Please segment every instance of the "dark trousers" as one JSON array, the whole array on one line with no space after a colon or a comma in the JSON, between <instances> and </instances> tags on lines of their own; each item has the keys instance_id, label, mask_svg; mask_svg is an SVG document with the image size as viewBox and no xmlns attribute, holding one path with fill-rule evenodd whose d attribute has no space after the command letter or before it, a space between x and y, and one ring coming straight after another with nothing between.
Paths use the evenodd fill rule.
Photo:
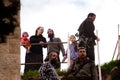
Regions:
<instances>
[{"instance_id":1,"label":"dark trousers","mask_svg":"<svg viewBox=\"0 0 120 80\"><path fill-rule=\"evenodd\" d=\"M58 63L56 68L60 68L59 69L61 68L60 57L58 55L58 62L60 63Z\"/></svg>"},{"instance_id":2,"label":"dark trousers","mask_svg":"<svg viewBox=\"0 0 120 80\"><path fill-rule=\"evenodd\" d=\"M39 63L39 64L25 64L24 73L30 70L39 70L40 67L43 62L43 55L42 54L36 54L36 53L27 53L25 57L25 63ZM40 64L41 63L41 64Z\"/></svg>"},{"instance_id":3,"label":"dark trousers","mask_svg":"<svg viewBox=\"0 0 120 80\"><path fill-rule=\"evenodd\" d=\"M94 49L94 45L90 46L87 46L86 49L87 53L86 51L87 55L87 58L88 56L91 60L95 61L95 56Z\"/></svg>"}]
</instances>

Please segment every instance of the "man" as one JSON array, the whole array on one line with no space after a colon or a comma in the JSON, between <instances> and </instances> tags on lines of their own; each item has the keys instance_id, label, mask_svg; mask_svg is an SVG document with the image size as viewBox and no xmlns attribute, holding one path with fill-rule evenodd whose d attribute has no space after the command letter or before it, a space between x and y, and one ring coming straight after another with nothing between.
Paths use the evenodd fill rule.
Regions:
<instances>
[{"instance_id":1,"label":"man","mask_svg":"<svg viewBox=\"0 0 120 80\"><path fill-rule=\"evenodd\" d=\"M42 65L39 70L40 71L38 71L41 78L41 80L59 80L59 76L58 75L56 72L55 67L54 69L54 64L57 64L58 63L57 58L58 55L57 54L55 51L51 51L53 52L50 52L48 56L49 60Z\"/></svg>"},{"instance_id":2,"label":"man","mask_svg":"<svg viewBox=\"0 0 120 80\"><path fill-rule=\"evenodd\" d=\"M93 23L96 17L97 16L93 13L89 13L87 17L81 24L78 30L79 32L79 41L83 41L82 40L84 41L79 43L79 48L81 46L85 46L87 51L87 55L91 60L95 61L95 57L94 50L95 40L99 41L99 39L95 34L94 32L95 28L95 27Z\"/></svg>"},{"instance_id":3,"label":"man","mask_svg":"<svg viewBox=\"0 0 120 80\"><path fill-rule=\"evenodd\" d=\"M111 76L111 80L120 80L120 75L119 77L120 71L120 60L117 60L117 62L116 67L113 68L110 74Z\"/></svg>"},{"instance_id":4,"label":"man","mask_svg":"<svg viewBox=\"0 0 120 80\"><path fill-rule=\"evenodd\" d=\"M68 69L67 73L66 74L62 79L63 80L98 80L97 77L97 73L95 69L95 65L94 62L87 57L86 56L86 49L84 47L80 47L78 50L78 58L75 59Z\"/></svg>"},{"instance_id":5,"label":"man","mask_svg":"<svg viewBox=\"0 0 120 80\"><path fill-rule=\"evenodd\" d=\"M54 35L54 33L53 29L48 29L47 34L48 34L48 38L51 39L47 42L50 43L52 43L47 45L47 48L48 56L51 51L56 51L58 55L58 59L59 63L60 63L60 59L59 54L60 56L60 51L61 51L64 58L68 57L65 55L65 50L60 38L56 38ZM59 66L55 68L60 68L60 64L58 64L57 66Z\"/></svg>"}]
</instances>

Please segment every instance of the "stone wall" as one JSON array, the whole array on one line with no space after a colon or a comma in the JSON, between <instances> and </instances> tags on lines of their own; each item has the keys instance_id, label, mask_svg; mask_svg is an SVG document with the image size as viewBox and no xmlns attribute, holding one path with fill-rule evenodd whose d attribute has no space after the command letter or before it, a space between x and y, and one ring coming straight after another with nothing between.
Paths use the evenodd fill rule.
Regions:
<instances>
[{"instance_id":1,"label":"stone wall","mask_svg":"<svg viewBox=\"0 0 120 80\"><path fill-rule=\"evenodd\" d=\"M0 0L0 9L2 12L0 14L0 80L20 80L20 45L19 43L21 29L20 31L20 16L19 18L20 14L20 0Z\"/></svg>"}]
</instances>

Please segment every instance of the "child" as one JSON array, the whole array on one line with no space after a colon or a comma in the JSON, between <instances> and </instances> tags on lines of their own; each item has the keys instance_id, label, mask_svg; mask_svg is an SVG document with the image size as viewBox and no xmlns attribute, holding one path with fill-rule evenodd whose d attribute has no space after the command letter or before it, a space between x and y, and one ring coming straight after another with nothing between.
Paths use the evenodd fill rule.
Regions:
<instances>
[{"instance_id":1,"label":"child","mask_svg":"<svg viewBox=\"0 0 120 80\"><path fill-rule=\"evenodd\" d=\"M27 32L23 32L22 36L20 40L20 44L23 45L24 48L27 49L27 53L28 53L31 46L30 43L30 39L28 38L29 36Z\"/></svg>"},{"instance_id":2,"label":"child","mask_svg":"<svg viewBox=\"0 0 120 80\"><path fill-rule=\"evenodd\" d=\"M70 62L71 62L77 58L78 57L77 50L77 44L76 37L73 35L71 35L70 38L70 42L71 42L69 46L70 52ZM68 51L68 50L67 48L66 55L69 54ZM67 59L65 58L61 61L63 62Z\"/></svg>"}]
</instances>

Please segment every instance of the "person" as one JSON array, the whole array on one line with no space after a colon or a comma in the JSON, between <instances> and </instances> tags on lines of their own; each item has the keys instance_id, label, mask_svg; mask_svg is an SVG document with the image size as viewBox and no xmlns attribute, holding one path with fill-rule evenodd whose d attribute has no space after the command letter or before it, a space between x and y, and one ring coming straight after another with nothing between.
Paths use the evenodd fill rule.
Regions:
<instances>
[{"instance_id":1,"label":"person","mask_svg":"<svg viewBox=\"0 0 120 80\"><path fill-rule=\"evenodd\" d=\"M75 60L78 56L77 51L78 43L77 45L76 37L73 35L71 35L70 38L70 42L71 42L69 46L70 52L70 63ZM68 53L68 48L66 51L66 56ZM64 58L62 62L64 62L66 58Z\"/></svg>"},{"instance_id":2,"label":"person","mask_svg":"<svg viewBox=\"0 0 120 80\"><path fill-rule=\"evenodd\" d=\"M24 32L23 31L22 36L20 39L20 44L26 49L26 53L29 53L29 50L31 46L30 43L30 39L28 38L29 36L28 32Z\"/></svg>"},{"instance_id":3,"label":"person","mask_svg":"<svg viewBox=\"0 0 120 80\"><path fill-rule=\"evenodd\" d=\"M110 73L111 77L111 80L120 80L120 75L119 77L120 71L120 60L117 60L116 63L116 67L113 68Z\"/></svg>"},{"instance_id":4,"label":"person","mask_svg":"<svg viewBox=\"0 0 120 80\"><path fill-rule=\"evenodd\" d=\"M86 56L86 51L85 47L79 47L78 52L78 58L75 59L68 69L66 73L62 78L61 80L98 80L97 75L97 71L96 73L94 61L90 60L89 57Z\"/></svg>"},{"instance_id":5,"label":"person","mask_svg":"<svg viewBox=\"0 0 120 80\"><path fill-rule=\"evenodd\" d=\"M26 54L25 63L26 63L25 67L24 72L26 72L30 70L38 70L41 65L43 62L43 48L46 48L47 46L47 44L44 44L47 42L45 37L42 36L44 35L42 35L44 31L44 28L41 26L40 26L36 29L35 34L36 35L31 36L30 39L31 48L30 49L30 53ZM28 63L35 63L33 64L26 64ZM36 63L38 64L35 64Z\"/></svg>"},{"instance_id":6,"label":"person","mask_svg":"<svg viewBox=\"0 0 120 80\"><path fill-rule=\"evenodd\" d=\"M59 77L54 67L55 67L54 64L57 64L58 60L57 61L57 56L58 56L56 52L55 51L51 51L53 52L50 52L48 56L49 60L44 63L43 64L39 69L38 72L41 79L39 80L59 80Z\"/></svg>"},{"instance_id":7,"label":"person","mask_svg":"<svg viewBox=\"0 0 120 80\"><path fill-rule=\"evenodd\" d=\"M60 64L60 59L59 54L60 56L60 50L62 53L64 59L66 57L65 52L65 51L64 47L60 38L56 37L55 37L53 29L48 29L47 33L48 35L49 40L48 43L54 43L52 44L48 44L47 47L47 51L48 53L47 54L48 56L51 51L56 51L58 55L58 60ZM55 68L60 68L61 66L61 64L56 65L59 66ZM46 62L47 58L47 56L45 60Z\"/></svg>"},{"instance_id":8,"label":"person","mask_svg":"<svg viewBox=\"0 0 120 80\"><path fill-rule=\"evenodd\" d=\"M79 48L80 46L85 46L87 51L87 55L91 60L95 61L94 45L95 45L95 40L99 41L100 39L95 35L94 30L95 30L95 26L94 26L94 23L93 23L96 17L96 15L94 13L89 13L86 19L80 24L78 31L79 32L79 41L82 41L83 38L83 42L81 42L81 43L79 42Z\"/></svg>"}]
</instances>

